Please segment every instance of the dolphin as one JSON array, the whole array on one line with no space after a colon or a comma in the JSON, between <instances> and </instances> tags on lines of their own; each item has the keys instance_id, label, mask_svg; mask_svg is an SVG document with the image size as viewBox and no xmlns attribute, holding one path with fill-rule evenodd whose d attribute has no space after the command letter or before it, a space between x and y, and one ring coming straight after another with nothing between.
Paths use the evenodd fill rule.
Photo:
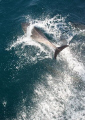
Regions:
<instances>
[{"instance_id":1,"label":"dolphin","mask_svg":"<svg viewBox=\"0 0 85 120\"><path fill-rule=\"evenodd\" d=\"M85 30L85 24L79 23L71 23L72 26L78 29Z\"/></svg>"},{"instance_id":2,"label":"dolphin","mask_svg":"<svg viewBox=\"0 0 85 120\"><path fill-rule=\"evenodd\" d=\"M36 42L42 43L47 46L54 49L55 51L54 55L54 59L56 59L56 57L64 48L68 47L68 45L64 45L59 47L57 47L48 40L47 38L40 29L34 26L31 32L33 34L31 36L33 40L38 41ZM22 23L21 26L22 24L22 28L25 34L27 31L27 27L31 24L27 23Z\"/></svg>"}]
</instances>

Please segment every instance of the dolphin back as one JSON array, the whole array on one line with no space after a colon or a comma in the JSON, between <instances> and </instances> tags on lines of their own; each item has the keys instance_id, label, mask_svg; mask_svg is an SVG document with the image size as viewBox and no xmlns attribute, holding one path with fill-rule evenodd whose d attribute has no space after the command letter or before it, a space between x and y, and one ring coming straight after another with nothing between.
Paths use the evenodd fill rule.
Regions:
<instances>
[{"instance_id":1,"label":"dolphin back","mask_svg":"<svg viewBox=\"0 0 85 120\"><path fill-rule=\"evenodd\" d=\"M56 46L50 42L40 29L36 27L35 26L32 30L32 36L31 34L32 39L36 40L37 42L42 43L45 45L54 49L56 49Z\"/></svg>"}]
</instances>

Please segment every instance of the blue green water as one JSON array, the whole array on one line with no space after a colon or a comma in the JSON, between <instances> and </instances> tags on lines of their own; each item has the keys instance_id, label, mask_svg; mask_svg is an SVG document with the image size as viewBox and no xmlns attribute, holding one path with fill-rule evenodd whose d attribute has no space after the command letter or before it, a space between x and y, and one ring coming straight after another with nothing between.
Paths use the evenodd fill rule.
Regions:
<instances>
[{"instance_id":1,"label":"blue green water","mask_svg":"<svg viewBox=\"0 0 85 120\"><path fill-rule=\"evenodd\" d=\"M85 36L84 31L81 31L81 29L76 29L71 26L71 23L75 22L76 23L80 23L85 24L85 1L83 0L42 0L22 0L16 1L12 0L6 1L8 0L0 0L0 120L85 120ZM27 32L29 34L26 36L24 36L21 26L22 22L29 22L31 27L33 26L37 26L44 30L44 34L49 38L52 43L56 45L61 43L60 36L63 34L66 39L68 43L70 43L69 47L67 48L59 54L56 60L53 59L53 55L54 51L45 46L38 43L34 41L32 41L29 35L31 28L29 28Z\"/></svg>"}]
</instances>

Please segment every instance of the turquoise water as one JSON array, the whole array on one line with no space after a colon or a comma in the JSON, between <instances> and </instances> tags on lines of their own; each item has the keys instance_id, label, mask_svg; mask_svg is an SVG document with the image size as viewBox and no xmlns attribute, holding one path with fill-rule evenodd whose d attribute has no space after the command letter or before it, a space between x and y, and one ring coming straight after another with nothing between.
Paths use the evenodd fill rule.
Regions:
<instances>
[{"instance_id":1,"label":"turquoise water","mask_svg":"<svg viewBox=\"0 0 85 120\"><path fill-rule=\"evenodd\" d=\"M0 120L85 120L85 31L82 31L79 27L79 29L72 27L71 23L78 23L85 24L85 0L56 0L58 1L52 0L44 0L46 1L38 0L22 0L18 1L10 0L9 1L5 0L4 1L0 0ZM62 44L61 36L63 35L69 44L70 43L69 47L62 51L54 61L53 57L54 51L51 49L34 41L30 37L30 32L33 25L41 28L46 36L48 37L53 44L58 45ZM20 25L24 22L30 22L30 27L27 32L27 36L25 36Z\"/></svg>"}]
</instances>

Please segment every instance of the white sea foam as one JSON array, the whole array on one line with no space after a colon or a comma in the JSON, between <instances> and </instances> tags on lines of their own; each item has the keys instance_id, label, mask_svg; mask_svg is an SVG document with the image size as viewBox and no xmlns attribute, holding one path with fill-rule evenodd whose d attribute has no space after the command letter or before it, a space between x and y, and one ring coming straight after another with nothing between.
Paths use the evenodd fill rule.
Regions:
<instances>
[{"instance_id":1,"label":"white sea foam","mask_svg":"<svg viewBox=\"0 0 85 120\"><path fill-rule=\"evenodd\" d=\"M75 120L75 119L80 120L80 119L84 120L85 115L85 111L84 106L85 108L84 100L85 100L83 91L81 91L77 94L76 95L77 91L73 86L72 83L72 78L66 73L67 72L63 73L63 79L60 75L60 77L58 80L56 75L56 77L54 77L48 74L45 75L45 77L40 78L46 81L45 82L47 83L47 87L46 85L42 83L38 84L35 85L34 94L35 94L33 98L32 96L32 100L35 104L35 107L31 108L30 112L27 111L28 107L23 106L23 108L17 116L17 120L20 118L20 120L24 119L25 120L51 120L58 120L56 119L62 120L66 119Z\"/></svg>"},{"instance_id":2,"label":"white sea foam","mask_svg":"<svg viewBox=\"0 0 85 120\"><path fill-rule=\"evenodd\" d=\"M64 53L62 55L65 60L66 62L67 60L68 66L72 71L72 72L76 72L82 79L84 82L85 80L85 65L84 67L83 63L79 62L78 59L77 60L75 55L74 57L75 53L74 55L70 50L70 48L67 48L67 50L65 50L61 53Z\"/></svg>"}]
</instances>

